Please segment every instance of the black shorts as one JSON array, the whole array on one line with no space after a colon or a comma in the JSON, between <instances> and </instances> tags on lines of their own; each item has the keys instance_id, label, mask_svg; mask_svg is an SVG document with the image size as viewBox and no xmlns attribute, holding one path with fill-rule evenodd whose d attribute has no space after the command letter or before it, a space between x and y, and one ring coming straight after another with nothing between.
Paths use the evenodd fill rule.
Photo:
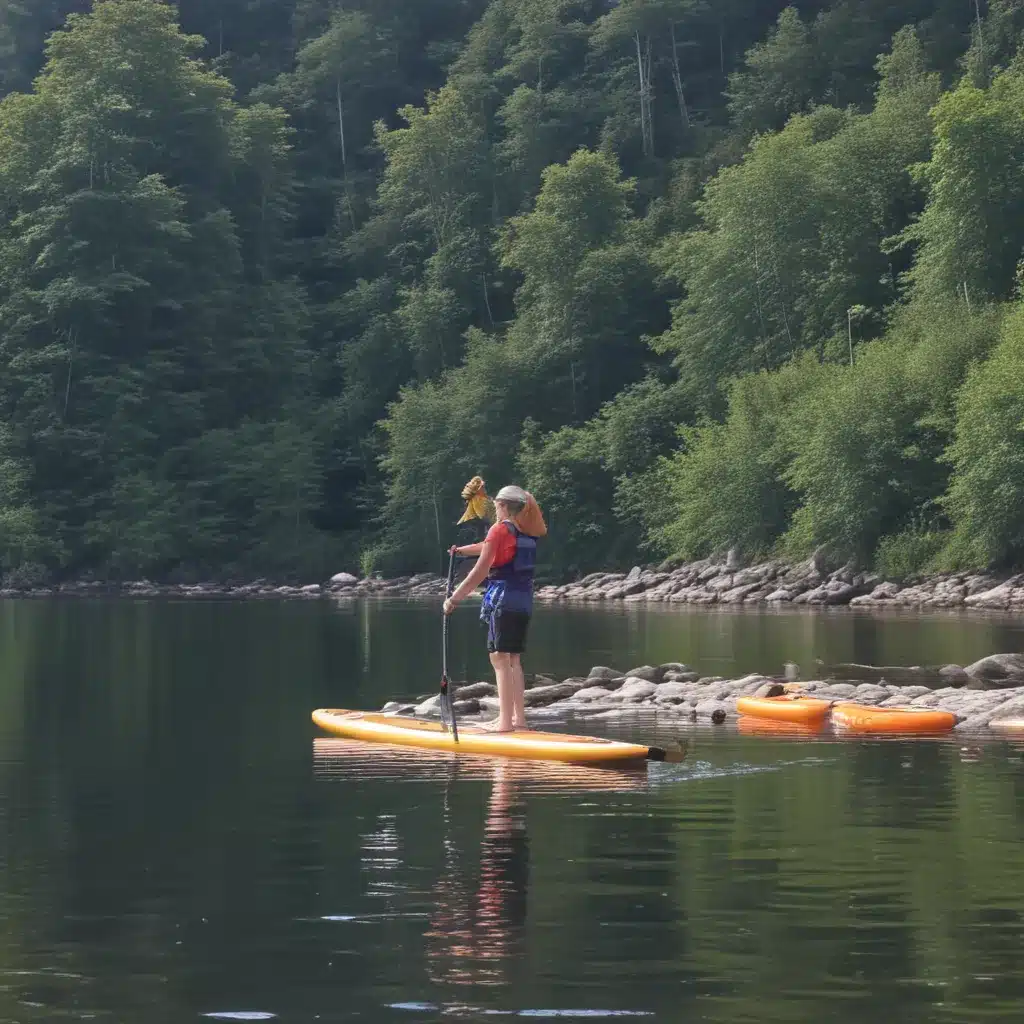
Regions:
<instances>
[{"instance_id":1,"label":"black shorts","mask_svg":"<svg viewBox=\"0 0 1024 1024\"><path fill-rule=\"evenodd\" d=\"M515 654L522 654L525 648L526 638L531 616L525 612L497 610L489 619L487 647L489 653L497 652Z\"/></svg>"}]
</instances>

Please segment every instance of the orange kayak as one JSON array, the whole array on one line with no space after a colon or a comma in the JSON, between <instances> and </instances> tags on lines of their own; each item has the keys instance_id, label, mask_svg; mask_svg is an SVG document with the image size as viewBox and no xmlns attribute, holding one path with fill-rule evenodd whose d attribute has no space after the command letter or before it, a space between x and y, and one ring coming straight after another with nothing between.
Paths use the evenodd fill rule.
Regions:
<instances>
[{"instance_id":1,"label":"orange kayak","mask_svg":"<svg viewBox=\"0 0 1024 1024\"><path fill-rule=\"evenodd\" d=\"M927 709L885 707L881 708L850 703L839 703L832 710L832 720L834 725L843 731L867 734L937 734L949 732L956 726L958 719L954 713Z\"/></svg>"},{"instance_id":2,"label":"orange kayak","mask_svg":"<svg viewBox=\"0 0 1024 1024\"><path fill-rule=\"evenodd\" d=\"M801 695L788 695L776 697L739 697L736 702L736 709L738 714L769 720L807 725L822 724L828 715L833 702L824 699Z\"/></svg>"}]
</instances>

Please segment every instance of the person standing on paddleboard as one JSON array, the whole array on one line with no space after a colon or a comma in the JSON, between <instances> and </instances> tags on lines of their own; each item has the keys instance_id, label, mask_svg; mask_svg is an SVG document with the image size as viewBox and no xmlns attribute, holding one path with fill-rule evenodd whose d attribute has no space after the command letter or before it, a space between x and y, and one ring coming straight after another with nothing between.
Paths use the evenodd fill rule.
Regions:
<instances>
[{"instance_id":1,"label":"person standing on paddleboard","mask_svg":"<svg viewBox=\"0 0 1024 1024\"><path fill-rule=\"evenodd\" d=\"M488 629L487 647L498 685L499 718L484 727L500 733L526 728L524 693L525 679L521 661L532 611L537 538L547 533L537 502L522 488L507 485L494 498L496 521L482 542L450 549L452 554L468 556L478 555L477 563L444 605L445 615L451 615L457 605L486 578L487 582L480 614Z\"/></svg>"}]
</instances>

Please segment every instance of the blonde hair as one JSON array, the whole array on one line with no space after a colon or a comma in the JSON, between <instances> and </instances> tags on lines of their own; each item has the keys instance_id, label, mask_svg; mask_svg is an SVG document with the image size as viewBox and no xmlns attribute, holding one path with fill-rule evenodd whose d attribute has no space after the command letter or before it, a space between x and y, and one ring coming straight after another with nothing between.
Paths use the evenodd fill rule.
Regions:
<instances>
[{"instance_id":1,"label":"blonde hair","mask_svg":"<svg viewBox=\"0 0 1024 1024\"><path fill-rule=\"evenodd\" d=\"M511 517L517 528L530 537L537 538L545 536L547 532L547 528L541 509L532 494L516 486L506 486L501 489L495 497L495 502L500 501L508 506L511 513Z\"/></svg>"}]
</instances>

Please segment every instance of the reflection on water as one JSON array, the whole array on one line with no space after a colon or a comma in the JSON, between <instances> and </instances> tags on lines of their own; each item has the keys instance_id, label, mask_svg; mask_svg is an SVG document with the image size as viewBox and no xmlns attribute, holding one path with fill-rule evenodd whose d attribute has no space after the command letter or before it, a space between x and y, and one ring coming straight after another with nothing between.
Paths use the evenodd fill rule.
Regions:
<instances>
[{"instance_id":1,"label":"reflection on water","mask_svg":"<svg viewBox=\"0 0 1024 1024\"><path fill-rule=\"evenodd\" d=\"M0 1020L26 1024L70 1020L178 1024L186 1020L431 1021L444 1017L642 1017L668 1021L947 1024L1020 1020L1024 1010L1024 743L947 739L871 741L667 725L642 718L584 728L647 742L689 741L687 761L623 770L465 757L318 737L308 718L317 706L373 707L395 693L437 686L437 608L328 605L8 602L0 606ZM1010 647L1016 626L969 619L857 623L837 616L679 616L546 612L530 656L544 667L686 659L705 668L724 650L738 667L801 648L834 659L937 663ZM457 632L467 661L480 653L469 615Z\"/></svg>"}]
</instances>

